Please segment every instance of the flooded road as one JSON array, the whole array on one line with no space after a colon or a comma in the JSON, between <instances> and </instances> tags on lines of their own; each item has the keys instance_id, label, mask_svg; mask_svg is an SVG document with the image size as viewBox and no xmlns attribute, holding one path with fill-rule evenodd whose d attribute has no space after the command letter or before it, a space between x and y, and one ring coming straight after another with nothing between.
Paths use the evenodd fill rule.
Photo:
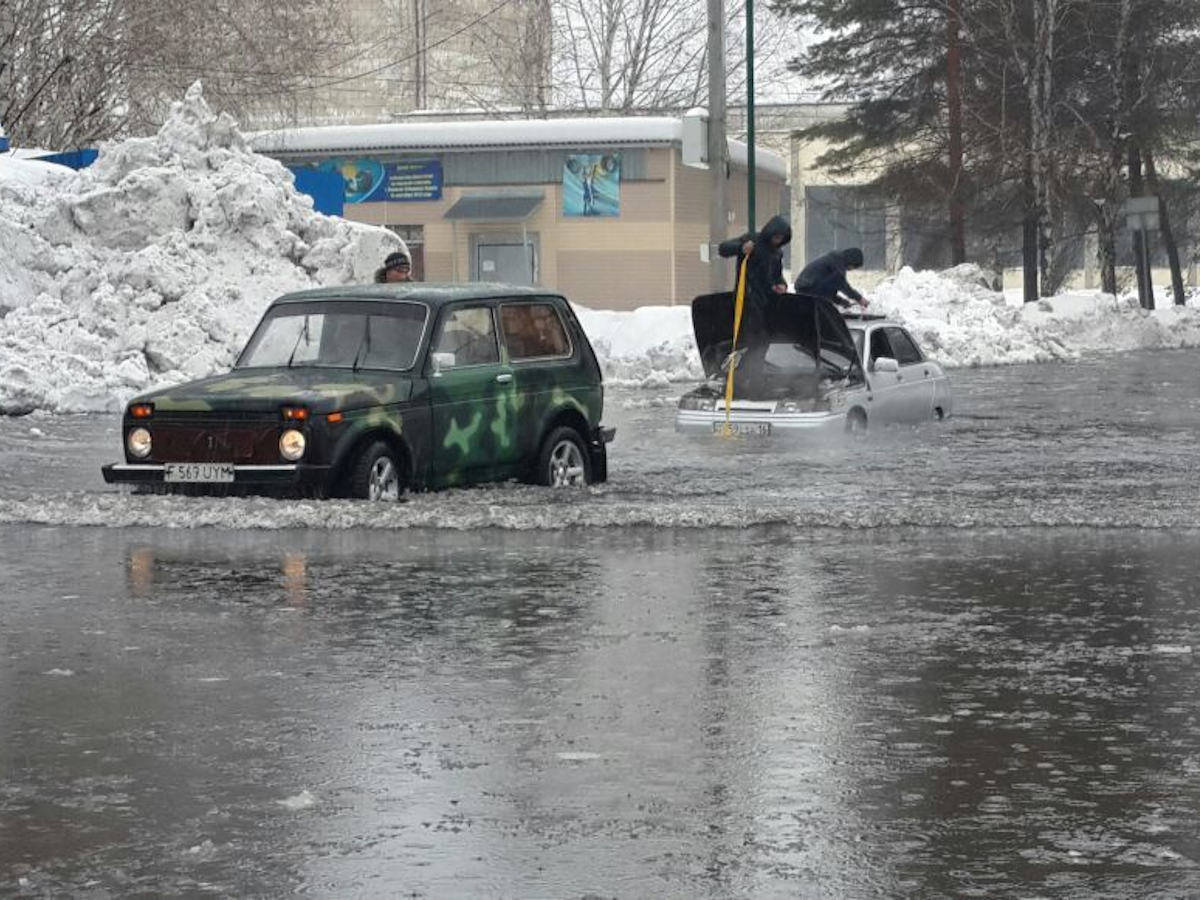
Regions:
<instances>
[{"instance_id":1,"label":"flooded road","mask_svg":"<svg viewBox=\"0 0 1200 900\"><path fill-rule=\"evenodd\" d=\"M1200 537L1068 531L1036 536L936 531L808 541L778 527L743 533L633 531L492 535L485 553L475 535L73 531L71 567L62 566L62 533L6 528L0 674L5 729L0 741L0 882L30 896L208 892L219 895L415 896L1183 896L1200 891L1200 729L1196 708L1194 565Z\"/></svg>"},{"instance_id":2,"label":"flooded road","mask_svg":"<svg viewBox=\"0 0 1200 900\"><path fill-rule=\"evenodd\" d=\"M654 393L615 392L607 418L619 428L610 484L579 497L511 486L420 496L382 515L365 504L138 497L105 490L94 467L115 454L115 422L101 417L8 420L0 447L0 895L106 897L137 895L447 897L1176 897L1200 894L1200 734L1196 560L1200 558L1200 489L1194 476L1200 366L1189 353L1160 353L1064 365L954 373L961 417L945 426L876 435L863 444L790 449L681 443Z\"/></svg>"}]
</instances>

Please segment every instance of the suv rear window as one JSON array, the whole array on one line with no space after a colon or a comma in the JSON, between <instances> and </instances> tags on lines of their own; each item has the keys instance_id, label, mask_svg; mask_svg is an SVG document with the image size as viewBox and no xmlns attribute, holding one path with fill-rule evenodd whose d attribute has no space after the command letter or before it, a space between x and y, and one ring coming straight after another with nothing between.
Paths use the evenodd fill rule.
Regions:
<instances>
[{"instance_id":1,"label":"suv rear window","mask_svg":"<svg viewBox=\"0 0 1200 900\"><path fill-rule=\"evenodd\" d=\"M568 357L571 353L571 347L559 313L553 306L547 303L503 304L500 309L501 329L512 361Z\"/></svg>"}]
</instances>

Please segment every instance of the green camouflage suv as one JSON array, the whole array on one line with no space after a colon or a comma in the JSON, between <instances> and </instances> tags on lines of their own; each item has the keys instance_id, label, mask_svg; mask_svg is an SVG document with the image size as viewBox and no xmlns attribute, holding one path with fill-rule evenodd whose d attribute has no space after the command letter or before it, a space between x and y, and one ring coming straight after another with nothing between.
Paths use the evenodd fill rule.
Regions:
<instances>
[{"instance_id":1,"label":"green camouflage suv","mask_svg":"<svg viewBox=\"0 0 1200 900\"><path fill-rule=\"evenodd\" d=\"M595 355L567 301L537 290L499 285L382 285L295 292L272 303L230 373L139 396L126 407L123 423L125 462L102 467L106 482L154 485L155 489L202 493L290 492L380 500L396 500L406 490L518 478L553 486L583 485L607 479L606 446L615 432L601 427L603 379Z\"/></svg>"}]
</instances>

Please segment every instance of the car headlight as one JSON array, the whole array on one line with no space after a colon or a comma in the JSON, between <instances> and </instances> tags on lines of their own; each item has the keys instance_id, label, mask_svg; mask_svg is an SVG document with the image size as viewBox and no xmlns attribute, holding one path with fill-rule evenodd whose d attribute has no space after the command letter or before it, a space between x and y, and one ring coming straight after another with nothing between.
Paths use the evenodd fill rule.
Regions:
<instances>
[{"instance_id":1,"label":"car headlight","mask_svg":"<svg viewBox=\"0 0 1200 900\"><path fill-rule=\"evenodd\" d=\"M287 429L281 435L279 441L279 448L280 454L285 460L292 461L299 460L304 454L306 447L306 439L303 433L294 429Z\"/></svg>"},{"instance_id":2,"label":"car headlight","mask_svg":"<svg viewBox=\"0 0 1200 900\"><path fill-rule=\"evenodd\" d=\"M714 401L711 397L707 397L691 395L684 395L679 402L679 409L686 410L710 410L714 409Z\"/></svg>"},{"instance_id":3,"label":"car headlight","mask_svg":"<svg viewBox=\"0 0 1200 900\"><path fill-rule=\"evenodd\" d=\"M152 447L152 438L150 433L145 427L139 427L131 430L127 435L126 442L127 449L130 455L139 459L144 459L150 455Z\"/></svg>"}]
</instances>

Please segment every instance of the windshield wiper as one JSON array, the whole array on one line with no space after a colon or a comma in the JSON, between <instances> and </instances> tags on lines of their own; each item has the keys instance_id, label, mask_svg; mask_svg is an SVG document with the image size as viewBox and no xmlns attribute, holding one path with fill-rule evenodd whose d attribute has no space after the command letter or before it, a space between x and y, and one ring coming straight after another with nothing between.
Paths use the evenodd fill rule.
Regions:
<instances>
[{"instance_id":1,"label":"windshield wiper","mask_svg":"<svg viewBox=\"0 0 1200 900\"><path fill-rule=\"evenodd\" d=\"M352 364L352 371L357 372L359 367L359 361L360 357L369 356L370 350L370 316L365 316L364 336ZM365 348L365 355L363 352Z\"/></svg>"},{"instance_id":2,"label":"windshield wiper","mask_svg":"<svg viewBox=\"0 0 1200 900\"><path fill-rule=\"evenodd\" d=\"M304 325L290 354L286 365L288 368L292 367L293 361L299 346L302 339L307 341L309 326L309 317L306 313L304 320Z\"/></svg>"}]
</instances>

